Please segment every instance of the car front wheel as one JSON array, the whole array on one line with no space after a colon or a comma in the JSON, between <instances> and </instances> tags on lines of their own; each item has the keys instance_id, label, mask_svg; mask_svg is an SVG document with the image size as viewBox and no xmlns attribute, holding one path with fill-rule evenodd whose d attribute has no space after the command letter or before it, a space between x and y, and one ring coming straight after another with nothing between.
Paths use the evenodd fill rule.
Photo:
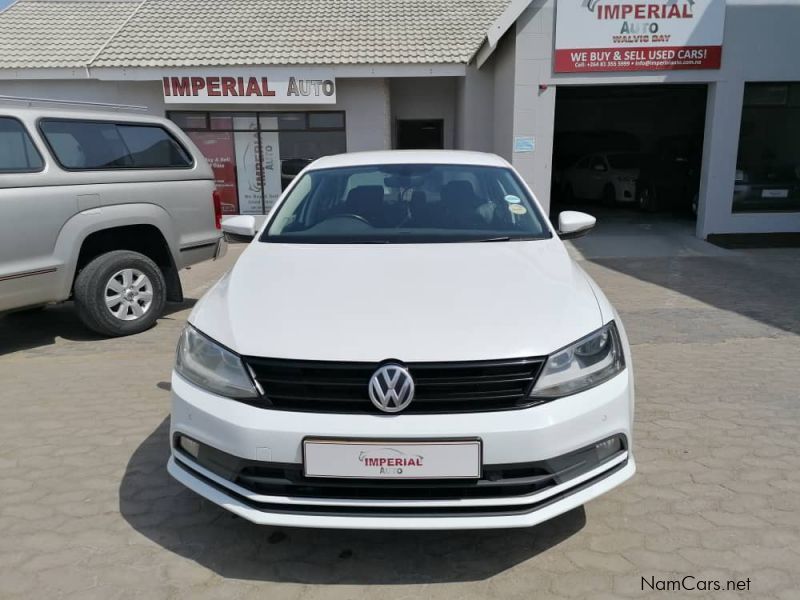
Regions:
<instances>
[{"instance_id":1,"label":"car front wheel","mask_svg":"<svg viewBox=\"0 0 800 600\"><path fill-rule=\"evenodd\" d=\"M116 337L134 334L150 328L164 311L166 300L166 286L164 277L158 266L148 257L140 253L124 250L117 250L98 256L85 266L76 278L74 288L74 298L80 320L88 327L99 334Z\"/></svg>"}]
</instances>

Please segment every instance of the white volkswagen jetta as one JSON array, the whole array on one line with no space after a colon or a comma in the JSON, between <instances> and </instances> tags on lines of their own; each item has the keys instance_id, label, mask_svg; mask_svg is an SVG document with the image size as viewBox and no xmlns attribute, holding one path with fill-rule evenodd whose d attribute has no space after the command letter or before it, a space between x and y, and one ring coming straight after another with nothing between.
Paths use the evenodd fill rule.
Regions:
<instances>
[{"instance_id":1,"label":"white volkswagen jetta","mask_svg":"<svg viewBox=\"0 0 800 600\"><path fill-rule=\"evenodd\" d=\"M561 239L585 233L595 221L582 213L561 213L559 231L553 230L529 188L507 162L494 155L464 152L395 151L341 155L316 160L298 175L257 233L252 217L234 217L228 229L255 237L232 268L196 305L180 340L173 374L170 473L195 492L247 519L260 524L338 528L427 529L516 527L533 525L574 508L622 483L635 472L631 443L634 392L629 347L617 313L594 282L572 261Z\"/></svg>"}]
</instances>

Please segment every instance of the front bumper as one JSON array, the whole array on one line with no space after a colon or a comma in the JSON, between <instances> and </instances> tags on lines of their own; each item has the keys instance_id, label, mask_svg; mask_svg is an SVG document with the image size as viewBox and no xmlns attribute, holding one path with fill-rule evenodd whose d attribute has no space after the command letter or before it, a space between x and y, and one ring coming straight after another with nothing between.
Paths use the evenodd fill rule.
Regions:
<instances>
[{"instance_id":1,"label":"front bumper","mask_svg":"<svg viewBox=\"0 0 800 600\"><path fill-rule=\"evenodd\" d=\"M628 203L636 201L636 181L621 181L616 184L617 203Z\"/></svg>"},{"instance_id":2,"label":"front bumper","mask_svg":"<svg viewBox=\"0 0 800 600\"><path fill-rule=\"evenodd\" d=\"M527 409L487 413L407 415L329 414L286 412L257 408L209 394L172 373L172 436L183 434L213 448L242 459L296 467L302 463L302 440L306 437L339 437L351 439L382 438L418 440L479 436L483 443L483 467L539 462L571 453L617 434L626 438L628 448L593 469L534 492L513 496L471 497L438 499L399 499L346 497L316 497L305 495L265 495L241 486L201 466L180 450L174 449L167 468L173 477L200 495L257 524L334 528L383 529L470 529L532 526L572 509L624 482L635 473L635 463L630 449L633 394L628 370L607 382L577 395Z\"/></svg>"}]
</instances>

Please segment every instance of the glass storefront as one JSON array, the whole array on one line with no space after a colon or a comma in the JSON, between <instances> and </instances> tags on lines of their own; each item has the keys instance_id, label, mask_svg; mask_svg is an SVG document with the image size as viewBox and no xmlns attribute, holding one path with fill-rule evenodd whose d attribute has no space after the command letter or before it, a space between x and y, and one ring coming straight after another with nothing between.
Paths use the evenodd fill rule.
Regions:
<instances>
[{"instance_id":1,"label":"glass storefront","mask_svg":"<svg viewBox=\"0 0 800 600\"><path fill-rule=\"evenodd\" d=\"M757 212L800 211L800 83L746 83L739 142L733 205L733 212Z\"/></svg>"},{"instance_id":2,"label":"glass storefront","mask_svg":"<svg viewBox=\"0 0 800 600\"><path fill-rule=\"evenodd\" d=\"M302 168L317 157L346 152L345 113L341 111L297 112L211 112L181 111L168 113L168 117L187 133L211 164L222 199L224 214L266 214L285 188Z\"/></svg>"}]
</instances>

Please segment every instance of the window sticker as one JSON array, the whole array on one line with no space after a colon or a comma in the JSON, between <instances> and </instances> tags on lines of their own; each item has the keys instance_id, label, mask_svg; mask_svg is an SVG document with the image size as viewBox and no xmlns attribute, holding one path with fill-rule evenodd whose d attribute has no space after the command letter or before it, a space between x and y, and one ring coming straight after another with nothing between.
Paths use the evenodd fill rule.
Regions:
<instances>
[{"instance_id":1,"label":"window sticker","mask_svg":"<svg viewBox=\"0 0 800 600\"><path fill-rule=\"evenodd\" d=\"M523 206L520 204L510 204L509 207L510 212L516 215L523 215L527 213L527 209Z\"/></svg>"},{"instance_id":2,"label":"window sticker","mask_svg":"<svg viewBox=\"0 0 800 600\"><path fill-rule=\"evenodd\" d=\"M522 200L518 197L514 195L506 195L504 198L507 203L512 204L520 204Z\"/></svg>"}]
</instances>

